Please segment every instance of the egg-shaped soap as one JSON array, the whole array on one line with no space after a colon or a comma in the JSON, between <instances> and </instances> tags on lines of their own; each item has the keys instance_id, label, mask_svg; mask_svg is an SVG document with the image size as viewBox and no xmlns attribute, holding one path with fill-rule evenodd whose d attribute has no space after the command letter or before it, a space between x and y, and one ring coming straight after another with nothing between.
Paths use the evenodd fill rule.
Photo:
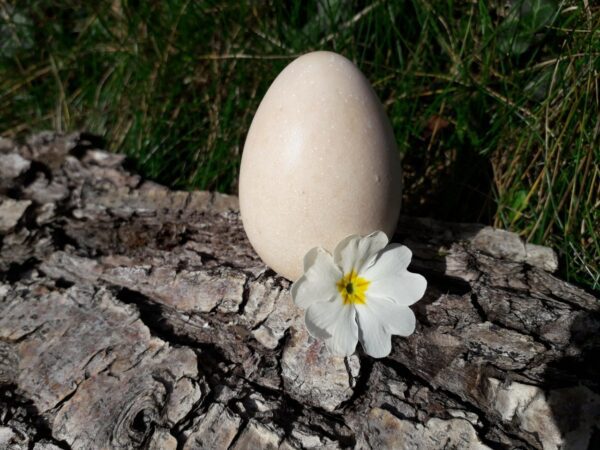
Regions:
<instances>
[{"instance_id":1,"label":"egg-shaped soap","mask_svg":"<svg viewBox=\"0 0 600 450\"><path fill-rule=\"evenodd\" d=\"M318 246L332 252L339 241L351 234L365 235L380 229L391 238L396 226L401 206L402 174L396 143L390 123L380 102L367 79L351 61L336 53L319 51L301 56L289 64L276 78L266 93L255 114L246 139L241 162L239 185L240 212L244 228L253 247L264 262L279 274L295 282L303 273L303 258L310 249Z\"/></svg>"}]
</instances>

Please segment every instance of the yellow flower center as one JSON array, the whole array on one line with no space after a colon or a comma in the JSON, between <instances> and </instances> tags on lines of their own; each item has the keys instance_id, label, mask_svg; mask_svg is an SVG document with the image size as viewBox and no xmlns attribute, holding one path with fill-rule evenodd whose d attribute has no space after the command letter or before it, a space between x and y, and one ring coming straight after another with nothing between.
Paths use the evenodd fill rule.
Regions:
<instances>
[{"instance_id":1,"label":"yellow flower center","mask_svg":"<svg viewBox=\"0 0 600 450\"><path fill-rule=\"evenodd\" d=\"M370 283L371 282L357 275L356 271L353 270L345 275L335 283L342 297L344 305L355 304L365 304L366 300L366 292Z\"/></svg>"}]
</instances>

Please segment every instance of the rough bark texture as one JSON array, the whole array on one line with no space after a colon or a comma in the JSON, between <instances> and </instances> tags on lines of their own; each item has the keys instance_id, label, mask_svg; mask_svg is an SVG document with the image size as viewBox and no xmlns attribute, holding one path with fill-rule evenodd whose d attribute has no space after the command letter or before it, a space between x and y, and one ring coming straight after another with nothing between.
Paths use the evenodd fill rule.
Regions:
<instances>
[{"instance_id":1,"label":"rough bark texture","mask_svg":"<svg viewBox=\"0 0 600 450\"><path fill-rule=\"evenodd\" d=\"M452 224L402 217L395 239L414 249L413 270L423 273L430 282L425 298L414 307L418 320L417 332L409 338L394 338L392 355L378 361L359 352L348 359L331 357L320 342L309 338L289 294L290 283L265 267L252 251L241 228L235 197L203 192L175 192L126 171L123 157L99 150L96 138L78 134L63 136L47 133L34 136L22 145L0 139L0 448L39 449L151 448L155 449L236 448L343 448L476 449L501 448L600 449L600 385L599 369L600 303L597 298L551 275L558 261L548 248L524 244L515 234L476 225Z\"/></svg>"}]
</instances>

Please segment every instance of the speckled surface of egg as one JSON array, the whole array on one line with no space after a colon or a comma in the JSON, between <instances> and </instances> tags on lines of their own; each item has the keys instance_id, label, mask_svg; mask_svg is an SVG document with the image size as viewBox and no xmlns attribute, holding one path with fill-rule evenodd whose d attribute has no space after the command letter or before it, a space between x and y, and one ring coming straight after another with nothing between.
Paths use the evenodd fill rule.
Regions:
<instances>
[{"instance_id":1,"label":"speckled surface of egg","mask_svg":"<svg viewBox=\"0 0 600 450\"><path fill-rule=\"evenodd\" d=\"M255 115L246 139L241 163L239 189L241 215L244 228L253 247L266 264L280 274L294 282L303 274L303 257L313 247L320 246L332 252L338 242L350 234L367 234L380 229L391 238L397 224L401 201L402 177L399 158L392 129L381 104L368 81L355 65L343 56L330 52L313 52L297 58L282 71L267 91Z\"/></svg>"}]
</instances>

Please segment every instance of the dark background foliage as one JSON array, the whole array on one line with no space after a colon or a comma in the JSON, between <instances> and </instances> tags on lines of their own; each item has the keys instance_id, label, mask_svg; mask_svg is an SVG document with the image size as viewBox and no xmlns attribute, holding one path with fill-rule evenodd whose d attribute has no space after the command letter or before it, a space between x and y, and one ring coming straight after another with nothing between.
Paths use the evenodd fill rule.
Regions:
<instances>
[{"instance_id":1,"label":"dark background foliage","mask_svg":"<svg viewBox=\"0 0 600 450\"><path fill-rule=\"evenodd\" d=\"M392 122L405 167L405 213L462 221L480 221L516 231L529 241L552 246L560 252L563 276L596 290L600 287L600 240L598 236L600 196L600 6L592 1L525 0L413 1L369 1L341 0L248 2L240 1L138 1L116 0L83 1L22 0L0 3L0 135L17 136L39 129L84 129L103 136L112 150L127 153L145 176L176 188L235 192L241 151L254 111L272 80L295 56L318 49L334 50L353 60L371 81Z\"/></svg>"}]
</instances>

